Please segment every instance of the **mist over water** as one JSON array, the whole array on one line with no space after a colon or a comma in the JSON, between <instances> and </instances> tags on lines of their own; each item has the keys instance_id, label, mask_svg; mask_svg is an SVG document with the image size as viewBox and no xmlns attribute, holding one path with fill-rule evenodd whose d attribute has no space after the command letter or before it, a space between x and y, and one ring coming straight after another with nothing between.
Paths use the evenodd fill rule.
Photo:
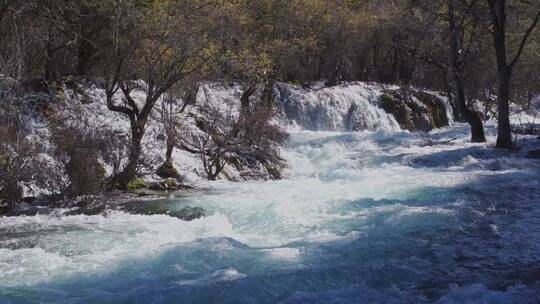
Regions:
<instances>
[{"instance_id":1,"label":"mist over water","mask_svg":"<svg viewBox=\"0 0 540 304\"><path fill-rule=\"evenodd\" d=\"M379 303L540 303L540 165L536 162L492 150L482 145L466 144L467 128L456 126L434 132L434 139L442 141L460 137L448 145L425 146L419 136L405 132L367 132L349 133L294 131L282 155L289 164L282 181L220 182L205 184L204 190L176 194L164 200L172 210L183 206L199 206L208 211L209 217L187 222L165 215L131 215L117 211L95 216L45 216L0 218L0 303Z\"/></svg>"}]
</instances>

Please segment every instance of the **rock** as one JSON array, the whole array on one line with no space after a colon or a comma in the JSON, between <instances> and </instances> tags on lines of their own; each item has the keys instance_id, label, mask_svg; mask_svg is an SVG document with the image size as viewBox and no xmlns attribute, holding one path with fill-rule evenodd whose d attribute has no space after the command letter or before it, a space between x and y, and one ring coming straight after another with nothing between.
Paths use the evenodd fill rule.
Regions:
<instances>
[{"instance_id":1,"label":"rock","mask_svg":"<svg viewBox=\"0 0 540 304\"><path fill-rule=\"evenodd\" d=\"M15 205L13 209L11 211L12 215L18 216L23 215L31 216L36 215L38 210L33 206L28 203L24 202L20 202L19 204Z\"/></svg>"},{"instance_id":2,"label":"rock","mask_svg":"<svg viewBox=\"0 0 540 304\"><path fill-rule=\"evenodd\" d=\"M65 215L77 215L81 214L85 215L90 216L96 215L104 213L107 209L107 205L100 205L96 206L83 206L65 213Z\"/></svg>"},{"instance_id":3,"label":"rock","mask_svg":"<svg viewBox=\"0 0 540 304\"><path fill-rule=\"evenodd\" d=\"M81 103L87 105L93 103L94 101L91 97L85 94L84 93L81 97Z\"/></svg>"},{"instance_id":4,"label":"rock","mask_svg":"<svg viewBox=\"0 0 540 304\"><path fill-rule=\"evenodd\" d=\"M206 216L206 211L203 209L199 207L185 207L180 210L176 211L172 211L168 213L168 215L186 221L191 221L196 219L201 218Z\"/></svg>"},{"instance_id":5,"label":"rock","mask_svg":"<svg viewBox=\"0 0 540 304\"><path fill-rule=\"evenodd\" d=\"M405 103L400 95L395 91L386 91L381 97L381 106L387 113L392 114L402 129L413 130L414 126L412 120L412 111Z\"/></svg>"},{"instance_id":6,"label":"rock","mask_svg":"<svg viewBox=\"0 0 540 304\"><path fill-rule=\"evenodd\" d=\"M155 215L166 215L180 219L185 221L189 221L200 218L206 216L206 212L203 208L199 207L190 207L188 206L178 210L169 210L169 206L167 204L160 202L141 202L137 203L131 203L125 206L121 209L132 214Z\"/></svg>"},{"instance_id":7,"label":"rock","mask_svg":"<svg viewBox=\"0 0 540 304\"><path fill-rule=\"evenodd\" d=\"M536 159L540 159L540 149L535 149L537 150L532 150L528 151L527 156L527 158Z\"/></svg>"},{"instance_id":8,"label":"rock","mask_svg":"<svg viewBox=\"0 0 540 304\"><path fill-rule=\"evenodd\" d=\"M449 124L449 119L447 116L447 111L446 107L444 103L440 98L435 95L422 91L414 91L413 93L420 101L422 103L427 107L428 111L429 118L433 128L438 128L450 125Z\"/></svg>"},{"instance_id":9,"label":"rock","mask_svg":"<svg viewBox=\"0 0 540 304\"><path fill-rule=\"evenodd\" d=\"M282 177L281 173L278 168L274 167L276 166L267 165L266 167L267 171L272 178L272 179L276 180L280 180Z\"/></svg>"},{"instance_id":10,"label":"rock","mask_svg":"<svg viewBox=\"0 0 540 304\"><path fill-rule=\"evenodd\" d=\"M23 202L22 202L12 207L7 214L7 215L12 216L34 216L38 214L47 214L51 213L54 209L51 208L46 206L36 206Z\"/></svg>"},{"instance_id":11,"label":"rock","mask_svg":"<svg viewBox=\"0 0 540 304\"><path fill-rule=\"evenodd\" d=\"M166 205L162 203L145 202L143 203L130 204L127 208L123 209L133 214L154 215L167 214L169 211Z\"/></svg>"},{"instance_id":12,"label":"rock","mask_svg":"<svg viewBox=\"0 0 540 304\"><path fill-rule=\"evenodd\" d=\"M160 191L173 191L180 190L181 186L176 179L172 178L168 178L162 181L152 183L147 187L151 190Z\"/></svg>"},{"instance_id":13,"label":"rock","mask_svg":"<svg viewBox=\"0 0 540 304\"><path fill-rule=\"evenodd\" d=\"M31 205L34 205L37 201L38 203L38 198L34 197L25 197L20 201Z\"/></svg>"},{"instance_id":14,"label":"rock","mask_svg":"<svg viewBox=\"0 0 540 304\"><path fill-rule=\"evenodd\" d=\"M398 90L386 90L381 97L380 101L382 107L387 113L392 114L400 126L404 129L411 131L422 131L427 132L433 129L445 126L449 124L449 119L446 113L446 108L442 100L438 97L432 94L425 92L412 90L400 89Z\"/></svg>"},{"instance_id":15,"label":"rock","mask_svg":"<svg viewBox=\"0 0 540 304\"><path fill-rule=\"evenodd\" d=\"M7 202L1 199L0 200L0 217L4 215L8 214L9 210L10 212L10 207Z\"/></svg>"},{"instance_id":16,"label":"rock","mask_svg":"<svg viewBox=\"0 0 540 304\"><path fill-rule=\"evenodd\" d=\"M134 179L128 183L127 188L129 190L135 190L144 189L148 188L148 185L144 180L140 178L135 178L137 179Z\"/></svg>"},{"instance_id":17,"label":"rock","mask_svg":"<svg viewBox=\"0 0 540 304\"><path fill-rule=\"evenodd\" d=\"M157 175L163 178L174 178L178 179L180 178L180 174L179 173L172 163L173 162L167 161L158 168L156 172Z\"/></svg>"}]
</instances>

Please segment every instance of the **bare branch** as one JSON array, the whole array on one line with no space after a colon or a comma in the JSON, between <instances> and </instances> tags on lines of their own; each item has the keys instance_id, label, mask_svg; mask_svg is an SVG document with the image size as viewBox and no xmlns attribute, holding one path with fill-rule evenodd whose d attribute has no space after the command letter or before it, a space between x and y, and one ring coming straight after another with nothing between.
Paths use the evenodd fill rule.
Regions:
<instances>
[{"instance_id":1,"label":"bare branch","mask_svg":"<svg viewBox=\"0 0 540 304\"><path fill-rule=\"evenodd\" d=\"M540 11L539 9L535 16L532 23L527 30L520 43L520 45L517 53L511 62L509 66L512 69L515 65L521 56L529 37L537 25L540 20Z\"/></svg>"}]
</instances>

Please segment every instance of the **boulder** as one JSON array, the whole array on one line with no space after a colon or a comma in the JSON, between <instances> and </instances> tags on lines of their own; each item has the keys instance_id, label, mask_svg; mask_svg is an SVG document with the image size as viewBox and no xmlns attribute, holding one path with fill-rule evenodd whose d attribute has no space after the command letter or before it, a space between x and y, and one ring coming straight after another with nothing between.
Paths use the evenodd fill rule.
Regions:
<instances>
[{"instance_id":1,"label":"boulder","mask_svg":"<svg viewBox=\"0 0 540 304\"><path fill-rule=\"evenodd\" d=\"M206 212L203 208L197 207L185 207L181 209L174 211L170 211L167 215L186 221L191 221L196 219L201 218L206 216Z\"/></svg>"},{"instance_id":2,"label":"boulder","mask_svg":"<svg viewBox=\"0 0 540 304\"><path fill-rule=\"evenodd\" d=\"M134 179L128 183L127 188L129 190L135 190L144 189L148 188L148 185L144 180L140 178L135 178L137 179Z\"/></svg>"},{"instance_id":3,"label":"boulder","mask_svg":"<svg viewBox=\"0 0 540 304\"><path fill-rule=\"evenodd\" d=\"M447 109L444 103L440 97L424 91L413 91L414 95L427 107L431 123L433 128L438 128L448 126L450 121L449 117L447 115Z\"/></svg>"},{"instance_id":4,"label":"boulder","mask_svg":"<svg viewBox=\"0 0 540 304\"><path fill-rule=\"evenodd\" d=\"M412 111L407 105L404 98L396 91L386 91L380 98L382 108L388 113L394 116L401 128L409 130L414 130L414 127L412 119Z\"/></svg>"},{"instance_id":5,"label":"boulder","mask_svg":"<svg viewBox=\"0 0 540 304\"><path fill-rule=\"evenodd\" d=\"M449 120L444 102L438 97L432 94L422 91L402 89L388 89L382 95L380 101L382 108L388 113L394 116L401 128L411 131L422 131L427 132L433 129L445 126L449 124Z\"/></svg>"},{"instance_id":6,"label":"boulder","mask_svg":"<svg viewBox=\"0 0 540 304\"><path fill-rule=\"evenodd\" d=\"M182 187L175 178L168 178L162 181L150 183L148 187L150 190L161 191L171 191L180 190Z\"/></svg>"}]
</instances>

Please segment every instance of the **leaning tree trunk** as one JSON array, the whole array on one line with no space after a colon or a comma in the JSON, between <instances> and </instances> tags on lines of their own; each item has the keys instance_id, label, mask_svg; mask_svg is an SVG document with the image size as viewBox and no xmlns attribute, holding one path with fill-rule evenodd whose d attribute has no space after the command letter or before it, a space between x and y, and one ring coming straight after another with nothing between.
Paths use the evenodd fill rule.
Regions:
<instances>
[{"instance_id":1,"label":"leaning tree trunk","mask_svg":"<svg viewBox=\"0 0 540 304\"><path fill-rule=\"evenodd\" d=\"M156 173L159 176L163 178L181 178L178 172L175 168L172 161L172 155L175 145L174 136L171 134L167 134L166 147L165 161L162 165L157 168Z\"/></svg>"},{"instance_id":2,"label":"leaning tree trunk","mask_svg":"<svg viewBox=\"0 0 540 304\"><path fill-rule=\"evenodd\" d=\"M486 139L484 131L483 124L480 114L476 111L469 109L466 102L466 97L462 81L460 77L456 75L455 78L457 95L456 97L458 106L461 113L471 128L471 142L479 143L486 142Z\"/></svg>"},{"instance_id":3,"label":"leaning tree trunk","mask_svg":"<svg viewBox=\"0 0 540 304\"><path fill-rule=\"evenodd\" d=\"M251 84L253 85L248 85L247 89L244 91L241 97L241 115L246 115L249 113L250 107L250 98L256 91L256 84Z\"/></svg>"},{"instance_id":4,"label":"leaning tree trunk","mask_svg":"<svg viewBox=\"0 0 540 304\"><path fill-rule=\"evenodd\" d=\"M467 102L463 80L463 65L465 64L464 56L462 49L460 36L462 36L463 29L458 25L455 19L454 0L448 0L448 14L449 28L451 35L450 45L451 53L451 66L456 88L456 101L459 109L462 115L471 127L471 141L480 143L486 141L482 120L480 115L477 111L469 109Z\"/></svg>"},{"instance_id":5,"label":"leaning tree trunk","mask_svg":"<svg viewBox=\"0 0 540 304\"><path fill-rule=\"evenodd\" d=\"M115 179L116 186L121 189L126 189L129 182L133 180L136 176L137 172L137 168L141 154L142 148L142 141L144 134L144 128L145 122L137 121L131 121L132 128L131 126L132 135L128 161L127 165L124 169Z\"/></svg>"}]
</instances>

